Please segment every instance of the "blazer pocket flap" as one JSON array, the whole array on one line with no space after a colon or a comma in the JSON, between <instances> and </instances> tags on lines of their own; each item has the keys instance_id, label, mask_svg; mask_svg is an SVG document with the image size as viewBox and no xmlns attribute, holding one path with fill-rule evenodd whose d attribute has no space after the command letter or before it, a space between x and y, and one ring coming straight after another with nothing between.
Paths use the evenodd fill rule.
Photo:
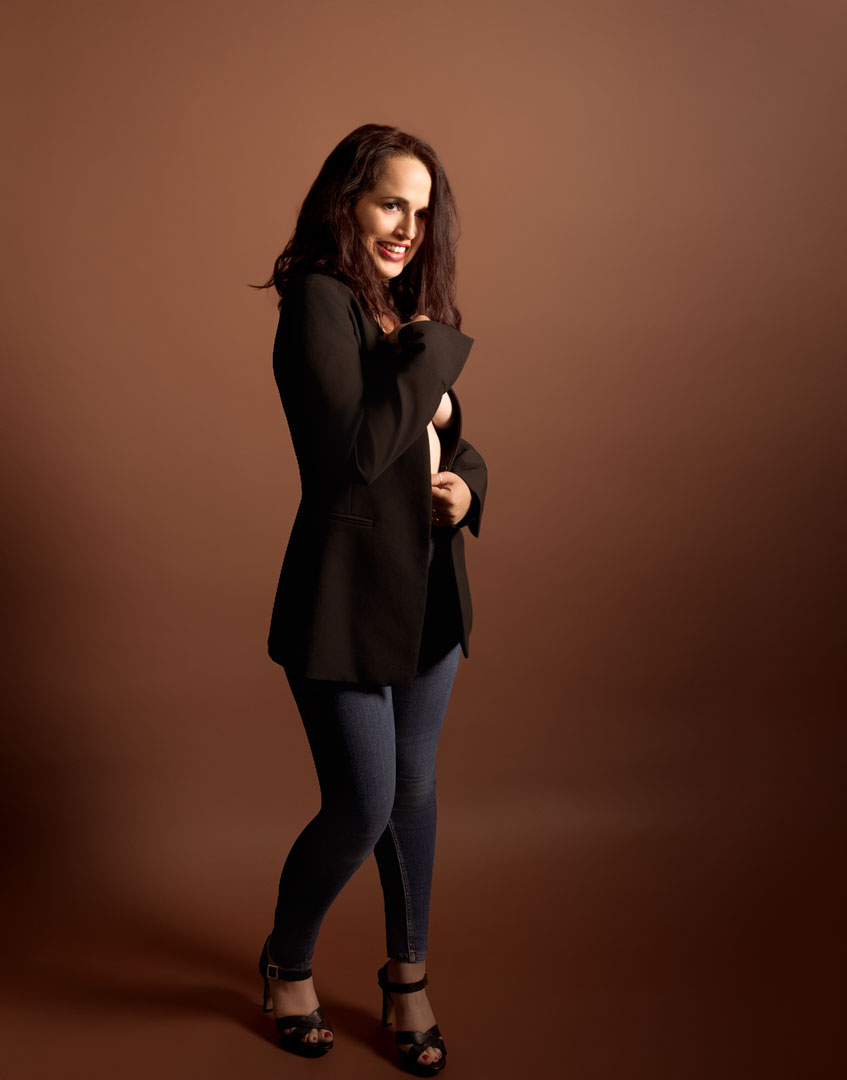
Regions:
<instances>
[{"instance_id":1,"label":"blazer pocket flap","mask_svg":"<svg viewBox=\"0 0 847 1080\"><path fill-rule=\"evenodd\" d=\"M358 526L372 528L374 525L374 519L361 516L354 515L335 512L328 512L327 516L330 520Z\"/></svg>"}]
</instances>

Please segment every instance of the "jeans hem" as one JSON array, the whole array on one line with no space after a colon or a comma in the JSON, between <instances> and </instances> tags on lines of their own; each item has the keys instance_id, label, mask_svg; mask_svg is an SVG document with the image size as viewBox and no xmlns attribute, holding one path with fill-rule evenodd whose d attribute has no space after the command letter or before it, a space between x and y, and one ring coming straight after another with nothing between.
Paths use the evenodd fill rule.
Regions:
<instances>
[{"instance_id":1,"label":"jeans hem","mask_svg":"<svg viewBox=\"0 0 847 1080\"><path fill-rule=\"evenodd\" d=\"M388 953L389 959L394 959L401 962L412 963L417 963L425 961L427 956L426 951L422 952L411 952L407 951L404 955L398 955L394 953Z\"/></svg>"}]
</instances>

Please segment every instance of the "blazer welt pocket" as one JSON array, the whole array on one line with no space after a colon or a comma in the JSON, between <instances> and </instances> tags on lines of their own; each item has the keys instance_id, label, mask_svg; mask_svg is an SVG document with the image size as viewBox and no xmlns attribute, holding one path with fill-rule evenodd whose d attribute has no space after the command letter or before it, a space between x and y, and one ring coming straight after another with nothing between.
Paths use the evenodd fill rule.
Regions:
<instances>
[{"instance_id":1,"label":"blazer welt pocket","mask_svg":"<svg viewBox=\"0 0 847 1080\"><path fill-rule=\"evenodd\" d=\"M332 512L328 512L327 517L331 520L353 525L372 528L374 525L374 520L370 518L354 515Z\"/></svg>"}]
</instances>

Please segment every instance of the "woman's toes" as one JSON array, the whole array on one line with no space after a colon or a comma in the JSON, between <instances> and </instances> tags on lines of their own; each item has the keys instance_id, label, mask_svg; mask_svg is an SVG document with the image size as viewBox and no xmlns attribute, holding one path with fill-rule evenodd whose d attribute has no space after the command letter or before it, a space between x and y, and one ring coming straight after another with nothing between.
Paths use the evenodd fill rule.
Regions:
<instances>
[{"instance_id":1,"label":"woman's toes","mask_svg":"<svg viewBox=\"0 0 847 1080\"><path fill-rule=\"evenodd\" d=\"M333 1038L333 1033L327 1029L321 1029L320 1030L312 1028L301 1037L303 1042L314 1044L319 1041L330 1042ZM284 1029L284 1035L289 1035L295 1030L295 1028Z\"/></svg>"}]
</instances>

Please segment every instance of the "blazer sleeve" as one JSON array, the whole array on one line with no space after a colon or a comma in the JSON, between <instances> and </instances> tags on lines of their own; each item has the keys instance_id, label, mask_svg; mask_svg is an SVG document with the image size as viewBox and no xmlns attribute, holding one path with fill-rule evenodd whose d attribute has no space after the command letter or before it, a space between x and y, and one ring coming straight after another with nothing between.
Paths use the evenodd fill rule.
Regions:
<instances>
[{"instance_id":1,"label":"blazer sleeve","mask_svg":"<svg viewBox=\"0 0 847 1080\"><path fill-rule=\"evenodd\" d=\"M453 527L458 528L467 525L471 533L478 539L487 486L487 467L482 457L469 442L460 437L458 449L450 470L461 476L467 484L472 494L471 506L463 519Z\"/></svg>"},{"instance_id":2,"label":"blazer sleeve","mask_svg":"<svg viewBox=\"0 0 847 1080\"><path fill-rule=\"evenodd\" d=\"M283 303L274 351L274 370L289 422L326 468L346 478L370 484L420 437L434 414L445 390L457 380L474 340L451 327L434 322L416 322L401 329L394 347L381 340L372 356L363 357L353 293L341 283L325 275L311 274L291 282ZM294 385L298 392L286 393Z\"/></svg>"}]
</instances>

